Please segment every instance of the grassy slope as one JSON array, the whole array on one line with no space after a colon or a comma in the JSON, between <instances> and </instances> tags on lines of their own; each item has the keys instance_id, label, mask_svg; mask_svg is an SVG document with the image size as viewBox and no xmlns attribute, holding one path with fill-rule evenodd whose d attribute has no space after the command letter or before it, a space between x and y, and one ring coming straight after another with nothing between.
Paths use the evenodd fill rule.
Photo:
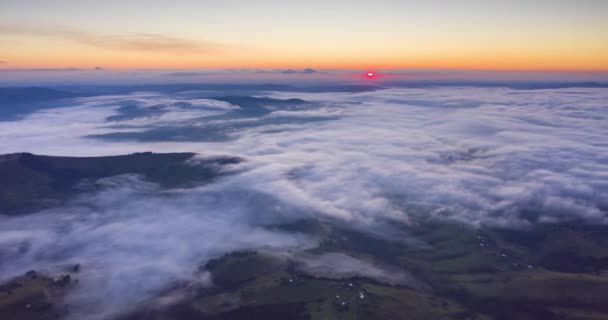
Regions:
<instances>
[{"instance_id":1,"label":"grassy slope","mask_svg":"<svg viewBox=\"0 0 608 320\"><path fill-rule=\"evenodd\" d=\"M544 226L528 231L527 236L536 238L526 242L510 240L513 235L504 230L471 229L452 224L435 222L416 226L411 232L431 246L423 248L385 242L381 247L382 240L371 240L355 232L335 229L328 233L327 226L315 228L303 225L302 230L317 230L327 238L316 252L331 251L343 251L369 261L396 263L432 287L429 292L403 287L388 286L364 279L355 279L358 287L366 290L368 298L360 302L356 319L608 319L608 279L605 265L594 271L565 272L554 269L555 265L540 265L546 255L575 249L583 257L607 257L608 250L603 246L605 239L596 227ZM355 319L354 309L340 313L332 305L334 295L348 296L351 301L356 301L356 291L337 289L335 280L314 279L293 273L291 269L273 269L269 272L258 273L272 263L259 257L228 258L224 262L228 267L219 268L222 278L249 278L228 291L220 291L206 295L196 302L197 310L222 313L235 307L292 303L306 304L306 316L310 319ZM295 286L281 285L280 278L300 277L303 281ZM234 304L221 304L231 300Z\"/></svg>"},{"instance_id":2,"label":"grassy slope","mask_svg":"<svg viewBox=\"0 0 608 320\"><path fill-rule=\"evenodd\" d=\"M124 317L130 320L143 319L293 319L519 319L608 319L608 277L600 272L562 272L535 265L527 265L542 259L542 253L533 251L525 244L507 241L501 231L468 229L449 224L433 224L416 227L417 237L429 243L430 247L401 246L401 251L396 259L384 259L388 252L394 253L396 249L388 242L383 251L377 244L360 241L356 246L351 243L345 251L378 262L395 262L429 285L429 291L400 286L391 286L360 278L337 280L310 277L297 272L288 261L277 259L261 253L250 252L230 254L208 263L205 269L212 274L217 287L203 291L167 310L143 310ZM589 232L565 227L543 230L543 240L537 240L533 248L543 248L543 252L561 251L564 245L554 239L565 231L573 237L587 240L575 241L581 252L589 252L595 255L605 255L606 251L597 248L597 239L582 236ZM331 238L347 238L357 237L352 233L338 229L328 232L328 226L314 228L307 226L307 230L316 230ZM0 299L0 315L23 305L26 299L16 304ZM349 310L341 311L335 308L336 295L349 301ZM33 298L41 291L34 282L31 289L26 290ZM370 254L367 245L379 251L375 256ZM365 291L365 299L358 301L358 294ZM334 242L329 251L339 250ZM350 282L354 283L354 289L344 285ZM285 281L291 278L295 280L293 284ZM26 319L43 319L43 312L40 317ZM478 246L483 241L487 246Z\"/></svg>"}]
</instances>

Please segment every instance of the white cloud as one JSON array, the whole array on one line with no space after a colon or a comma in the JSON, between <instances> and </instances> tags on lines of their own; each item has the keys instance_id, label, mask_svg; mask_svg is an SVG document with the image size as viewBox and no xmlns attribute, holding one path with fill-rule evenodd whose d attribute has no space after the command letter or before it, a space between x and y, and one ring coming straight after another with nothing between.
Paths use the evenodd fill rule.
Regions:
<instances>
[{"instance_id":1,"label":"white cloud","mask_svg":"<svg viewBox=\"0 0 608 320\"><path fill-rule=\"evenodd\" d=\"M86 199L100 207L94 211L77 206L61 209L60 220L54 210L20 218L0 220L2 248L28 238L33 245L32 250L44 253L55 245L58 251L74 245L68 258L80 261L92 252L98 253L94 268L107 268L105 274L119 275L107 279L91 278L95 285L108 286L106 294L130 285L130 278L141 280L138 275L153 274L161 283L150 282L151 290L195 268L196 264L215 254L228 250L266 245L303 247L311 244L297 236L266 231L262 226L304 217L345 221L355 228L378 235L376 228L388 220L406 223L421 216L455 220L474 225L525 227L541 222L557 222L576 218L593 223L608 223L608 104L608 91L604 89L562 89L525 91L502 88L438 87L419 89L392 89L360 93L272 93L275 98L300 98L315 102L308 107L289 111L275 109L271 114L237 119L222 117L205 119L209 112L221 116L235 110L235 106L209 101L188 101L194 105L201 104L211 108L182 108L174 103L185 100L154 93L77 100L80 106L39 112L20 120L0 123L0 153L27 151L41 154L102 155L149 151L163 152L182 151L245 157L244 170L204 189L187 192L169 200L155 195L125 198L112 191ZM139 132L165 126L206 127L212 125L231 126L230 139L215 142L193 139L184 142L160 141L156 142L112 141L83 138L88 135L130 130ZM111 128L104 118L115 114L120 101L134 100L142 108L163 105L165 114L146 118L116 121L111 124L132 129ZM14 260L8 267L20 272L34 261L32 255ZM310 118L329 115L333 118L327 121L304 121ZM56 232L64 224L71 227L67 235ZM226 198L213 198L226 193ZM49 265L58 261L49 258Z\"/></svg>"},{"instance_id":2,"label":"white cloud","mask_svg":"<svg viewBox=\"0 0 608 320\"><path fill-rule=\"evenodd\" d=\"M538 218L554 215L558 219L580 215L596 222L606 221L608 153L605 103L608 93L605 89L564 89L525 91L501 88L438 88L392 89L352 94L338 93L275 93L276 98L303 98L316 102L308 107L295 110L274 110L271 114L244 118L217 117L207 120L205 116L226 114L238 107L212 100L187 101L153 93L144 93L106 98L88 98L79 100L83 106L42 111L19 121L0 123L4 142L0 148L1 152L28 151L45 154L107 154L149 150L158 151L190 151L244 156L257 167L242 176L252 188L270 191L288 201L307 206L316 212L345 219L372 220L387 217L407 222L411 210L422 208L474 224L526 224L531 216L521 217L521 211L534 211ZM109 133L114 131L133 132L164 126L204 129L209 125L224 130L232 140L210 143L189 137L188 142L132 142L128 141L106 142L82 138L87 135ZM146 108L162 106L163 114L106 123L102 120L113 113L122 100ZM555 213L552 196L569 202L570 213ZM300 121L296 120L326 116L333 121ZM185 109L175 102L188 102L192 105ZM122 126L118 130L108 124Z\"/></svg>"},{"instance_id":3,"label":"white cloud","mask_svg":"<svg viewBox=\"0 0 608 320\"><path fill-rule=\"evenodd\" d=\"M340 252L333 252L316 255L299 252L287 252L283 251L278 253L274 252L269 252L268 254L294 262L297 269L301 272L317 277L321 277L333 279L345 279L353 277L366 277L374 280L392 285L403 285L423 289L427 289L428 287L408 273L398 268L382 266L377 265Z\"/></svg>"},{"instance_id":4,"label":"white cloud","mask_svg":"<svg viewBox=\"0 0 608 320\"><path fill-rule=\"evenodd\" d=\"M209 259L230 251L253 248L307 248L315 245L314 240L300 234L271 231L264 227L264 221L256 219L254 194L245 190L239 190L230 185L217 184L212 187L177 191L160 194L154 185L144 182L133 176L126 175L112 178L100 183L105 186L105 191L83 197L71 205L21 217L0 217L0 279L4 280L34 268L40 271L58 272L57 267L81 264L80 281L68 297L74 320L86 315L88 319L100 318L126 310L149 299L175 281L194 281L197 267Z\"/></svg>"}]
</instances>

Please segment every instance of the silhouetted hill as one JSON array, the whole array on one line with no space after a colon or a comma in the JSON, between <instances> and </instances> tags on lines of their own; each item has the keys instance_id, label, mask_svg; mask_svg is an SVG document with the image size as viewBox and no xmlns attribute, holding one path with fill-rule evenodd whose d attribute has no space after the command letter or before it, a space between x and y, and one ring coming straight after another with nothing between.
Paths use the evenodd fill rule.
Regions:
<instances>
[{"instance_id":1,"label":"silhouetted hill","mask_svg":"<svg viewBox=\"0 0 608 320\"><path fill-rule=\"evenodd\" d=\"M28 103L34 102L47 101L75 97L79 95L71 92L39 87L30 87L28 88L0 88L0 105Z\"/></svg>"},{"instance_id":2,"label":"silhouetted hill","mask_svg":"<svg viewBox=\"0 0 608 320\"><path fill-rule=\"evenodd\" d=\"M29 87L25 88L0 88L0 121L9 119L13 117L22 115L42 109L62 106L57 103L63 100L61 99L66 99L84 96L88 96L90 94L79 93L68 91L37 87Z\"/></svg>"},{"instance_id":3,"label":"silhouetted hill","mask_svg":"<svg viewBox=\"0 0 608 320\"><path fill-rule=\"evenodd\" d=\"M96 179L130 173L142 175L145 179L157 183L166 188L187 186L192 184L205 182L220 175L219 169L223 165L237 163L242 160L235 157L220 157L198 160L194 163L186 162L193 157L195 153L178 153L158 154L149 152L127 155L99 157L61 157L36 155L27 153L10 154L0 156L0 176L2 180L0 187L0 213L13 214L26 212L55 205L83 191L78 188L77 184L85 179Z\"/></svg>"}]
</instances>

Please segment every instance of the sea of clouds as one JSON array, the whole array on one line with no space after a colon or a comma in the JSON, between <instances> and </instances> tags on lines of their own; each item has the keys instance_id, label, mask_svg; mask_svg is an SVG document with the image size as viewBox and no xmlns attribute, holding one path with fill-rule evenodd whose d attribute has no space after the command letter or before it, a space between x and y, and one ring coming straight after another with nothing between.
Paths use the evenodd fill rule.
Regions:
<instances>
[{"instance_id":1,"label":"sea of clouds","mask_svg":"<svg viewBox=\"0 0 608 320\"><path fill-rule=\"evenodd\" d=\"M428 87L424 88L394 88L354 93L258 92L254 97L270 97L259 113L244 112L244 107L193 92L168 94L153 92L82 98L65 101L65 107L40 110L17 119L0 121L0 153L29 152L39 154L83 156L125 154L142 151L167 152L197 152L202 157L216 155L238 156L246 159L233 174L197 189L164 191L136 177L116 177L118 182L96 194L83 196L68 206L16 218L0 217L0 279L32 269L74 263L83 263L83 283L71 298L103 316L105 310L120 310L136 304L173 281L192 276L196 266L227 251L264 247L289 250L315 247L315 240L304 235L273 230L265 227L305 219L331 219L374 234L376 226L428 218L446 219L475 226L530 228L536 224L569 221L608 223L608 90L599 88L568 88L544 90L468 87ZM322 270L323 261L335 264L340 255L310 259L309 268ZM352 273L358 264L346 257L339 263ZM279 102L293 97L307 102L294 105Z\"/></svg>"},{"instance_id":2,"label":"sea of clouds","mask_svg":"<svg viewBox=\"0 0 608 320\"><path fill-rule=\"evenodd\" d=\"M268 113L232 116L239 107L223 101L193 97L189 94L136 93L128 95L85 98L66 103L66 107L43 110L26 116L20 120L0 122L0 153L23 152L58 155L102 155L131 153L137 151L171 152L175 151L196 152L206 155L231 155L244 157L252 168L238 178L248 179L250 188L271 193L287 202L312 208L315 212L347 220L368 221L384 218L406 221L416 214L436 215L478 225L521 226L536 222L551 222L576 218L592 222L607 222L608 193L608 89L570 88L547 90L515 90L504 88L448 87L430 87L418 89L397 88L359 93L316 93L266 92L259 95L281 99L297 98L311 102L303 107L287 109L268 104ZM122 116L115 110L128 105L146 111L132 116Z\"/></svg>"}]
</instances>

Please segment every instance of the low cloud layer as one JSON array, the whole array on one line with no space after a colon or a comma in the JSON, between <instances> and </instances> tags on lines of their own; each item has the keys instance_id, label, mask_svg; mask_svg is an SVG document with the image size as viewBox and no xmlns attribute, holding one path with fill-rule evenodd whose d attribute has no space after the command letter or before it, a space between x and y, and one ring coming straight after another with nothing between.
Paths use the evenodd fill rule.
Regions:
<instances>
[{"instance_id":1,"label":"low cloud layer","mask_svg":"<svg viewBox=\"0 0 608 320\"><path fill-rule=\"evenodd\" d=\"M316 212L348 220L372 222L380 218L406 221L418 215L452 219L478 225L486 224L513 227L528 226L538 222L551 222L578 219L595 223L605 223L607 218L608 153L604 137L608 135L605 110L608 93L603 89L514 90L502 88L438 88L392 89L358 93L264 93L274 99L235 96L216 98L210 93L192 91L168 95L152 93L74 99L72 107L40 111L21 120L0 123L4 138L0 152L27 151L37 153L90 155L125 153L136 151L186 151L243 156L256 167L242 176L255 189L270 191L285 200L309 207Z\"/></svg>"},{"instance_id":2,"label":"low cloud layer","mask_svg":"<svg viewBox=\"0 0 608 320\"><path fill-rule=\"evenodd\" d=\"M264 93L274 99L239 96L218 98L209 93L192 91L168 95L153 93L75 99L72 107L40 111L21 120L0 123L5 141L0 148L4 152L27 151L37 153L92 155L151 150L171 150L243 156L257 167L243 176L253 188L270 191L285 200L307 206L317 212L342 219L371 222L380 218L407 221L419 214L457 220L478 225L486 224L513 227L527 226L539 222L552 222L579 219L595 223L606 223L608 161L607 146L604 137L608 135L605 110L608 93L603 89L514 90L502 88L439 88L391 89L358 93Z\"/></svg>"},{"instance_id":3,"label":"low cloud layer","mask_svg":"<svg viewBox=\"0 0 608 320\"><path fill-rule=\"evenodd\" d=\"M215 92L195 91L172 93L149 92L68 100L63 108L40 110L21 119L0 122L0 153L25 151L55 155L94 155L123 154L141 151L189 151L209 155L228 155L246 158L243 170L219 182L194 190L159 194L142 181L121 180L120 187L81 199L72 205L27 216L0 220L0 246L3 257L1 276L6 277L41 264L50 267L60 262L78 262L107 277L85 277L82 289L99 288L107 295L151 292L193 270L201 262L226 251L256 247L303 248L316 245L313 238L270 230L266 227L305 218L338 221L377 236L376 227L397 222L407 224L418 219L441 219L479 226L530 228L537 224L573 221L608 223L608 114L608 90L599 88L573 88L546 90L514 90L506 88L433 87L412 89L395 88L358 93L290 92L249 92L250 97L218 97ZM304 259L307 270L326 274L357 273L382 277L382 270L340 254ZM109 300L95 307L121 309L128 300ZM88 303L98 297L75 295L71 298ZM153 132L154 140L140 138ZM25 242L27 255L18 250ZM133 281L146 284L138 290Z\"/></svg>"}]
</instances>

